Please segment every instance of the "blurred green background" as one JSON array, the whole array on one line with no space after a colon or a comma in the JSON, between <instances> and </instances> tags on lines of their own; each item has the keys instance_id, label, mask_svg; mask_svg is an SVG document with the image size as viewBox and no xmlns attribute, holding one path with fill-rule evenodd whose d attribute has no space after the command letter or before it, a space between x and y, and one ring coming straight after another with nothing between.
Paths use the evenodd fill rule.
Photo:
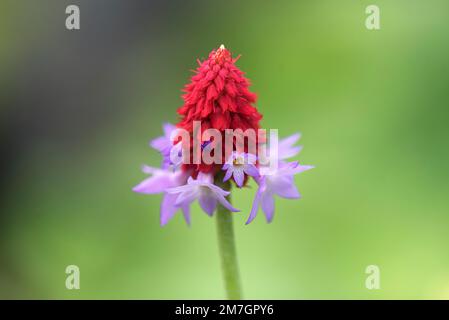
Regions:
<instances>
[{"instance_id":1,"label":"blurred green background","mask_svg":"<svg viewBox=\"0 0 449 320\"><path fill-rule=\"evenodd\" d=\"M181 106L180 91L200 59L222 43L242 58L237 63L252 81L265 128L278 128L282 137L300 131L304 148L298 160L317 168L295 178L304 199L297 201L278 199L273 224L266 224L261 213L252 224L244 226L256 187L233 194L233 202L243 212L235 214L235 225L244 297L252 299L408 299L449 299L449 102L449 25L447 1L143 1L109 1L1 0L0 9L0 109L1 164L0 251L0 298L220 299L225 297L217 249L215 222L194 206L190 229L179 214L163 229L158 222L160 196L141 196L130 191L145 176L140 171L141 164L159 165L159 155L148 147L148 140L159 135L163 121L177 122L176 109ZM65 6L78 3L81 11L81 31L65 30ZM381 30L371 32L365 28L365 6L375 3L380 7ZM72 263L81 269L81 290L65 289L65 268ZM380 266L381 290L365 289L365 267L372 264Z\"/></svg>"}]
</instances>

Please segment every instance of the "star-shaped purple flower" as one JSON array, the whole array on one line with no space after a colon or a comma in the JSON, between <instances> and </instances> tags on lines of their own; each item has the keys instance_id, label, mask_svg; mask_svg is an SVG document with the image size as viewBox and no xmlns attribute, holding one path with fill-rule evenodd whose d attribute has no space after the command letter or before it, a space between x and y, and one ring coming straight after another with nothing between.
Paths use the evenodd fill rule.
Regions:
<instances>
[{"instance_id":1,"label":"star-shaped purple flower","mask_svg":"<svg viewBox=\"0 0 449 320\"><path fill-rule=\"evenodd\" d=\"M164 123L163 127L164 135L154 139L150 141L150 146L156 150L160 152L163 158L162 163L162 168L168 168L171 164L177 169L180 165L182 161L182 148L181 143L174 145L172 139L172 135L176 129L175 125L168 123ZM175 156L170 156L175 152ZM177 161L172 161L175 159Z\"/></svg>"},{"instance_id":2,"label":"star-shaped purple flower","mask_svg":"<svg viewBox=\"0 0 449 320\"><path fill-rule=\"evenodd\" d=\"M212 216L216 208L218 202L231 212L238 212L239 210L235 208L224 198L230 194L230 193L213 184L213 176L210 174L199 173L195 181L191 176L185 185L167 189L167 194L177 195L175 206L179 207L188 206L194 201L198 199L200 206L208 215Z\"/></svg>"},{"instance_id":3,"label":"star-shaped purple flower","mask_svg":"<svg viewBox=\"0 0 449 320\"><path fill-rule=\"evenodd\" d=\"M256 166L255 166L257 159L255 155L247 153L239 153L234 151L229 157L225 164L223 165L222 170L226 170L226 172L223 181L228 181L232 176L237 185L240 189L243 186L245 174L254 177L259 177L259 172Z\"/></svg>"},{"instance_id":4,"label":"star-shaped purple flower","mask_svg":"<svg viewBox=\"0 0 449 320\"><path fill-rule=\"evenodd\" d=\"M161 203L160 218L160 225L164 225L175 216L176 211L181 210L187 223L190 224L190 204L198 200L200 207L211 217L219 203L232 212L240 211L233 207L226 198L231 193L214 184L214 174L200 172L195 180L191 177L192 171L181 170L180 166L182 162L182 152L181 143L173 145L172 136L177 127L168 123L163 125L164 135L151 141L150 145L161 153L163 157L162 168L155 168L147 166L143 166L143 172L151 175L132 189L136 192L146 194L163 193L163 199ZM277 168L261 165L255 155L242 152L233 151L222 168L225 172L223 182L232 178L240 189L245 184L245 176L252 176L258 185L250 214L246 223L249 224L256 216L260 206L268 222L272 221L274 213L274 196L290 199L300 198L300 195L294 183L294 175L314 167L301 165L297 162L285 162L285 160L298 154L302 147L295 145L300 137L298 133L280 140L278 146L277 154L269 161L274 161L278 164ZM203 151L211 146L210 141L206 141L200 147Z\"/></svg>"},{"instance_id":5,"label":"star-shaped purple flower","mask_svg":"<svg viewBox=\"0 0 449 320\"><path fill-rule=\"evenodd\" d=\"M278 168L274 172L260 177L258 180L259 187L255 196L250 214L246 224L249 224L256 216L260 205L265 215L267 222L271 222L274 215L274 196L276 195L283 198L290 199L296 199L301 197L294 183L294 175L313 168L313 166L307 166L301 165L297 162L286 163L281 161Z\"/></svg>"},{"instance_id":6,"label":"star-shaped purple flower","mask_svg":"<svg viewBox=\"0 0 449 320\"><path fill-rule=\"evenodd\" d=\"M246 224L249 224L256 216L260 206L268 222L272 221L274 214L274 195L288 199L299 199L300 195L294 183L294 175L313 168L313 166L300 165L297 161L288 163L283 160L297 155L301 150L303 146L295 146L296 142L300 139L300 134L296 133L279 141L277 158L272 161L277 161L278 167L273 170L267 167L262 167L259 169L260 177L255 179L259 186L254 199L252 208Z\"/></svg>"},{"instance_id":7,"label":"star-shaped purple flower","mask_svg":"<svg viewBox=\"0 0 449 320\"><path fill-rule=\"evenodd\" d=\"M172 219L177 210L181 209L187 224L190 224L190 210L189 205L175 206L175 203L177 196L166 192L168 188L177 187L185 184L189 173L181 171L174 171L173 167L171 167L164 169L155 168L147 166L143 166L142 171L151 175L133 188L134 192L145 194L151 194L164 193L163 199L161 204L160 217L160 223L162 226Z\"/></svg>"}]
</instances>

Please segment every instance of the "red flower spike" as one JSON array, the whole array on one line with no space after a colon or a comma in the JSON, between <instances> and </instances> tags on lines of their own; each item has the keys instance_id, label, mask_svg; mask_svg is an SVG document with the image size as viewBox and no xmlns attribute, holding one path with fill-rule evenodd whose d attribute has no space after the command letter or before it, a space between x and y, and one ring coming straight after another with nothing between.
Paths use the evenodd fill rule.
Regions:
<instances>
[{"instance_id":1,"label":"red flower spike","mask_svg":"<svg viewBox=\"0 0 449 320\"><path fill-rule=\"evenodd\" d=\"M199 65L195 71L196 74L191 77L191 82L185 86L183 95L184 105L177 110L182 119L176 126L193 133L193 121L201 121L202 132L211 127L224 133L225 129L242 130L253 129L257 132L262 116L253 105L258 97L248 89L250 82L245 78L243 73L235 64L239 57L233 59L230 51L221 45L217 50L213 50L205 61L197 60ZM187 165L184 169L193 169L195 177L198 172L210 172L221 167L202 163L198 165Z\"/></svg>"}]
</instances>

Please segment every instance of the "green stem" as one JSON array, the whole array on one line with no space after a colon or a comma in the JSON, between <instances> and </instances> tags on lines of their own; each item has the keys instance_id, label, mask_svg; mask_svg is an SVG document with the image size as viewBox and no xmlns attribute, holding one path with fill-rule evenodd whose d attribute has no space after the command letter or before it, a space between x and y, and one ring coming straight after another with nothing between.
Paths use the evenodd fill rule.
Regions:
<instances>
[{"instance_id":1,"label":"green stem","mask_svg":"<svg viewBox=\"0 0 449 320\"><path fill-rule=\"evenodd\" d=\"M217 223L218 242L224 280L228 299L237 300L242 298L241 291L238 267L234 235L232 216L232 212L230 212L225 208L219 204L218 206L216 219ZM217 183L218 181L215 183L226 190L230 189L229 183Z\"/></svg>"}]
</instances>

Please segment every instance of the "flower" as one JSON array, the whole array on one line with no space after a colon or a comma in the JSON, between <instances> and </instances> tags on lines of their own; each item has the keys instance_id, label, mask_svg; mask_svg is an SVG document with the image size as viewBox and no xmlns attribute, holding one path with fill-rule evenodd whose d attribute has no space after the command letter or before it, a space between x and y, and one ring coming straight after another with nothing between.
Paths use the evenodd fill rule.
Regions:
<instances>
[{"instance_id":1,"label":"flower","mask_svg":"<svg viewBox=\"0 0 449 320\"><path fill-rule=\"evenodd\" d=\"M249 80L245 78L243 72L234 64L239 58L232 58L231 52L221 45L217 50L213 50L205 61L198 61L199 65L191 79L190 83L185 86L183 95L184 105L178 109L181 119L177 126L186 130L193 134L193 121L200 121L202 131L213 128L223 132L227 129L240 129L244 131L251 128L257 131L262 116L253 105L258 97L248 89L250 84ZM199 172L217 172L221 167L202 163L198 165L188 165L195 175ZM222 163L227 159L223 158Z\"/></svg>"},{"instance_id":2,"label":"flower","mask_svg":"<svg viewBox=\"0 0 449 320\"><path fill-rule=\"evenodd\" d=\"M233 175L233 178L239 188L243 186L245 175L246 174L253 177L259 177L259 172L255 165L257 159L255 155L246 153L241 153L233 152L230 156L225 164L223 165L222 169L226 171L223 181L228 181Z\"/></svg>"},{"instance_id":3,"label":"flower","mask_svg":"<svg viewBox=\"0 0 449 320\"><path fill-rule=\"evenodd\" d=\"M177 195L175 206L181 207L188 206L195 200L198 200L201 207L208 215L212 216L216 208L218 202L231 212L238 212L239 210L235 208L224 198L230 194L230 192L224 190L213 184L213 176L209 174L200 173L195 181L191 176L186 185L175 187L166 190L170 194Z\"/></svg>"},{"instance_id":4,"label":"flower","mask_svg":"<svg viewBox=\"0 0 449 320\"><path fill-rule=\"evenodd\" d=\"M256 216L259 206L261 206L266 218L267 222L271 222L274 215L274 195L277 195L283 198L290 199L300 198L300 195L294 183L293 176L299 173L313 168L313 166L303 166L296 162L286 163L281 161L278 168L274 172L270 172L270 174L261 176L258 180L259 187L256 193L251 211L246 224L249 224Z\"/></svg>"},{"instance_id":5,"label":"flower","mask_svg":"<svg viewBox=\"0 0 449 320\"><path fill-rule=\"evenodd\" d=\"M150 141L150 146L156 150L160 152L163 157L162 164L162 168L167 168L173 164L176 169L181 163L181 152L182 150L180 142L174 146L172 141L171 136L176 129L175 125L168 123L164 123L163 127L164 135L156 138ZM177 152L179 161L175 163L171 160L171 154L173 151Z\"/></svg>"},{"instance_id":6,"label":"flower","mask_svg":"<svg viewBox=\"0 0 449 320\"><path fill-rule=\"evenodd\" d=\"M181 209L187 224L190 224L190 214L188 205L175 206L176 196L166 192L170 188L180 186L185 184L188 178L188 172L179 171L174 171L173 166L166 169L161 169L148 166L142 166L142 172L152 175L133 188L134 192L146 194L150 194L165 193L161 204L160 219L160 224L163 226L172 218L178 209Z\"/></svg>"},{"instance_id":7,"label":"flower","mask_svg":"<svg viewBox=\"0 0 449 320\"><path fill-rule=\"evenodd\" d=\"M298 154L302 147L294 146L301 136L297 133L277 142L277 129L270 133L270 150L265 150L266 136L264 132L260 135L259 124L262 116L253 105L256 101L256 95L249 91L249 82L235 64L239 57L233 59L229 50L222 45L217 49L212 51L204 62L198 61L199 65L190 83L185 86L183 95L184 105L177 110L181 118L176 127L168 123L163 124L164 135L151 141L149 145L161 153L163 160L160 168L144 166L143 171L150 175L132 189L136 192L146 194L164 193L160 213L160 225L165 225L180 208L186 221L190 225L190 206L195 200L207 215L212 216L217 208L217 229L220 252L229 299L240 299L241 295L234 241L231 213L241 211L231 205L227 198L230 194L228 180L232 178L240 190L251 177L259 184L246 225L255 219L260 205L268 222L272 221L274 214L274 196L290 199L300 198L300 195L294 183L294 176L313 167L284 161Z\"/></svg>"},{"instance_id":8,"label":"flower","mask_svg":"<svg viewBox=\"0 0 449 320\"><path fill-rule=\"evenodd\" d=\"M257 98L255 94L249 91L249 81L235 64L239 57L233 58L231 52L222 45L217 49L212 51L204 61L198 61L198 66L189 84L185 86L183 95L184 105L177 110L181 120L175 125L166 122L163 126L164 135L150 141L150 146L159 152L163 158L161 168L144 166L142 171L150 176L133 188L134 192L145 194L163 194L160 211L160 224L164 225L173 218L176 212L181 211L187 223L190 224L190 205L196 200L205 213L211 217L219 204L231 212L239 212L226 198L231 193L218 186L232 178L238 188L242 188L250 178L255 179L258 187L246 225L256 217L259 207L262 208L268 222L272 221L274 213L274 196L291 199L301 197L294 183L294 176L313 167L285 161L299 153L301 146L295 146L301 135L294 134L279 141L277 150L270 159L270 164L276 164L273 168L262 161L269 155L271 149L263 152L262 157L251 146L266 142L264 133L259 136L260 121L262 117L254 105ZM196 161L190 161L196 156L198 151L208 157L201 157ZM234 132L231 140L226 139L229 129ZM257 132L254 136L246 135L246 131ZM195 122L200 124L200 131L195 126Z\"/></svg>"},{"instance_id":9,"label":"flower","mask_svg":"<svg viewBox=\"0 0 449 320\"><path fill-rule=\"evenodd\" d=\"M296 133L279 141L277 156L277 168L273 170L267 167L263 167L259 170L260 176L256 181L259 186L254 199L251 211L246 224L250 224L256 216L260 206L265 215L267 222L271 222L274 215L274 195L288 199L299 199L300 195L294 183L294 175L313 168L313 166L301 165L297 161L293 162L285 162L284 160L297 155L301 150L303 146L294 146L300 138L300 133Z\"/></svg>"}]
</instances>

